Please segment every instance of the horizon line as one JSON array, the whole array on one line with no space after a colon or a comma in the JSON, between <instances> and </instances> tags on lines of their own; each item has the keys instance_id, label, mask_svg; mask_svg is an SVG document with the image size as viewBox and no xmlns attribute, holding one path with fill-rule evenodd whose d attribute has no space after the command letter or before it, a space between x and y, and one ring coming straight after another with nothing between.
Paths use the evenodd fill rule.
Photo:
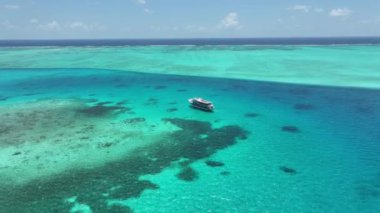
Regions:
<instances>
[{"instance_id":1,"label":"horizon line","mask_svg":"<svg viewBox=\"0 0 380 213\"><path fill-rule=\"evenodd\" d=\"M210 40L223 39L227 40L240 39L319 39L338 38L336 39L343 38L380 38L380 34L379 36L317 36L293 37L289 36L269 37L232 37L228 38L224 37L210 37L178 38L126 38L53 38L21 39L0 39L0 41L52 41L73 40Z\"/></svg>"}]
</instances>

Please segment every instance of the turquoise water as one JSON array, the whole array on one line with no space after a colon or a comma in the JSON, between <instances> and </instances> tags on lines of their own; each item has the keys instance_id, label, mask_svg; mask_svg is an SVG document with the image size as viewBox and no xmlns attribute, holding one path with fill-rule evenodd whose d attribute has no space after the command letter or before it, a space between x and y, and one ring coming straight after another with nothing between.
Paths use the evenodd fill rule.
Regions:
<instances>
[{"instance_id":1,"label":"turquoise water","mask_svg":"<svg viewBox=\"0 0 380 213\"><path fill-rule=\"evenodd\" d=\"M380 91L375 89L314 86L202 77L137 73L133 72L86 68L80 69L18 69L2 68L0 72L0 168L0 204L2 211L9 212L245 212L380 212ZM201 96L214 102L216 108L214 113L206 113L188 107L187 98Z\"/></svg>"},{"instance_id":2,"label":"turquoise water","mask_svg":"<svg viewBox=\"0 0 380 213\"><path fill-rule=\"evenodd\" d=\"M335 46L331 45L321 46L293 46L281 45L275 46L235 45L176 45L164 46L125 46L107 47L103 46L73 47L32 47L0 48L0 68L89 68L112 69L126 71L132 71L157 74L174 74L188 76L197 76L256 80L273 82L331 86L374 88L379 89L380 85L380 45L345 45Z\"/></svg>"}]
</instances>

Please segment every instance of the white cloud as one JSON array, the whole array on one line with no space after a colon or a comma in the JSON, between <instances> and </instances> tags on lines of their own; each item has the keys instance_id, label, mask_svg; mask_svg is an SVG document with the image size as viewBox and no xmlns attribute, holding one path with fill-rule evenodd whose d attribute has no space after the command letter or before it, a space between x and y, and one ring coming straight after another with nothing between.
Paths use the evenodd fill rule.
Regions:
<instances>
[{"instance_id":1,"label":"white cloud","mask_svg":"<svg viewBox=\"0 0 380 213\"><path fill-rule=\"evenodd\" d=\"M49 22L46 24L40 24L39 27L40 29L51 30L60 30L62 28L60 24L56 21L55 20L50 22Z\"/></svg>"},{"instance_id":2,"label":"white cloud","mask_svg":"<svg viewBox=\"0 0 380 213\"><path fill-rule=\"evenodd\" d=\"M96 24L87 24L81 21L77 21L71 22L61 23L55 20L44 24L42 24L42 23L37 26L37 29L52 31L70 30L75 31L86 31L101 30L105 28L101 26ZM33 19L29 22L36 24L41 22L37 21L39 20Z\"/></svg>"},{"instance_id":3,"label":"white cloud","mask_svg":"<svg viewBox=\"0 0 380 213\"><path fill-rule=\"evenodd\" d=\"M148 4L147 3L147 1L145 0L136 0L137 4L144 5ZM143 9L144 13L151 14L153 14L153 11L148 8L145 8Z\"/></svg>"},{"instance_id":4,"label":"white cloud","mask_svg":"<svg viewBox=\"0 0 380 213\"><path fill-rule=\"evenodd\" d=\"M287 8L290 10L298 11L308 13L311 9L312 7L308 5L294 5L294 6Z\"/></svg>"},{"instance_id":5,"label":"white cloud","mask_svg":"<svg viewBox=\"0 0 380 213\"><path fill-rule=\"evenodd\" d=\"M142 5L146 4L146 0L137 0L138 5L139 4L144 4Z\"/></svg>"},{"instance_id":6,"label":"white cloud","mask_svg":"<svg viewBox=\"0 0 380 213\"><path fill-rule=\"evenodd\" d=\"M290 10L306 13L313 12L317 13L321 13L325 12L325 9L319 7L315 7L308 5L294 5L286 9Z\"/></svg>"},{"instance_id":7,"label":"white cloud","mask_svg":"<svg viewBox=\"0 0 380 213\"><path fill-rule=\"evenodd\" d=\"M206 32L207 30L207 28L203 26L193 25L179 26L173 25L175 26L150 26L150 29L155 31L170 32Z\"/></svg>"},{"instance_id":8,"label":"white cloud","mask_svg":"<svg viewBox=\"0 0 380 213\"><path fill-rule=\"evenodd\" d=\"M345 8L335 8L337 9L332 9L329 14L332 17L347 17L351 15L352 13L353 12L349 9Z\"/></svg>"},{"instance_id":9,"label":"white cloud","mask_svg":"<svg viewBox=\"0 0 380 213\"><path fill-rule=\"evenodd\" d=\"M234 12L230 12L226 17L222 19L220 27L221 26L223 28L231 28L240 29L242 27L239 22L238 18L238 14Z\"/></svg>"},{"instance_id":10,"label":"white cloud","mask_svg":"<svg viewBox=\"0 0 380 213\"><path fill-rule=\"evenodd\" d=\"M19 5L9 4L4 6L7 10L8 9L13 10L18 9L21 7Z\"/></svg>"},{"instance_id":11,"label":"white cloud","mask_svg":"<svg viewBox=\"0 0 380 213\"><path fill-rule=\"evenodd\" d=\"M75 30L76 29L86 30L90 30L91 28L91 26L87 25L86 24L82 22L77 21L75 22L70 23L69 22L68 27Z\"/></svg>"}]
</instances>

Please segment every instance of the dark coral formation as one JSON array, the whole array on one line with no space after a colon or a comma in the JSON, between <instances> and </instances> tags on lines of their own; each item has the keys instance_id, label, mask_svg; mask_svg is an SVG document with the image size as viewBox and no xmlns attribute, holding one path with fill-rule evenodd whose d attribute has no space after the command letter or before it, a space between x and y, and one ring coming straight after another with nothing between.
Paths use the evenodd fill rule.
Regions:
<instances>
[{"instance_id":1,"label":"dark coral formation","mask_svg":"<svg viewBox=\"0 0 380 213\"><path fill-rule=\"evenodd\" d=\"M171 108L167 109L167 112L174 112L178 110L177 108Z\"/></svg>"},{"instance_id":2,"label":"dark coral formation","mask_svg":"<svg viewBox=\"0 0 380 213\"><path fill-rule=\"evenodd\" d=\"M297 174L297 171L294 169L289 167L283 166L279 167L279 169L285 173L292 175Z\"/></svg>"},{"instance_id":3,"label":"dark coral formation","mask_svg":"<svg viewBox=\"0 0 380 213\"><path fill-rule=\"evenodd\" d=\"M285 132L296 133L300 132L299 128L295 126L289 125L285 125L287 126L284 126L280 129Z\"/></svg>"},{"instance_id":4,"label":"dark coral formation","mask_svg":"<svg viewBox=\"0 0 380 213\"><path fill-rule=\"evenodd\" d=\"M208 161L205 161L206 165L210 167L220 167L224 166L224 163L222 162L210 160L206 160Z\"/></svg>"},{"instance_id":5,"label":"dark coral formation","mask_svg":"<svg viewBox=\"0 0 380 213\"><path fill-rule=\"evenodd\" d=\"M222 174L220 175L226 176L230 175L230 172L226 171L223 171L219 173Z\"/></svg>"},{"instance_id":6,"label":"dark coral formation","mask_svg":"<svg viewBox=\"0 0 380 213\"><path fill-rule=\"evenodd\" d=\"M124 105L128 103L128 100L125 99L125 100L120 101L115 104L117 105Z\"/></svg>"},{"instance_id":7,"label":"dark coral formation","mask_svg":"<svg viewBox=\"0 0 380 213\"><path fill-rule=\"evenodd\" d=\"M22 154L23 153L19 151L14 153L11 155L15 155L14 156Z\"/></svg>"},{"instance_id":8,"label":"dark coral formation","mask_svg":"<svg viewBox=\"0 0 380 213\"><path fill-rule=\"evenodd\" d=\"M158 104L159 100L158 102L158 99L154 98L149 98L145 104L148 105L154 105Z\"/></svg>"},{"instance_id":9,"label":"dark coral formation","mask_svg":"<svg viewBox=\"0 0 380 213\"><path fill-rule=\"evenodd\" d=\"M0 95L0 101L5 101L9 98L8 97Z\"/></svg>"},{"instance_id":10,"label":"dark coral formation","mask_svg":"<svg viewBox=\"0 0 380 213\"><path fill-rule=\"evenodd\" d=\"M100 106L101 105L113 104L112 103L112 101L102 101L104 102L100 102L96 104Z\"/></svg>"},{"instance_id":11,"label":"dark coral formation","mask_svg":"<svg viewBox=\"0 0 380 213\"><path fill-rule=\"evenodd\" d=\"M187 167L183 169L180 171L181 172L177 174L177 178L184 181L190 182L196 180L198 178L198 174L195 170L190 167Z\"/></svg>"},{"instance_id":12,"label":"dark coral formation","mask_svg":"<svg viewBox=\"0 0 380 213\"><path fill-rule=\"evenodd\" d=\"M187 159L188 160L183 160L177 163L181 166L184 167L190 166L189 165L193 162L191 160Z\"/></svg>"},{"instance_id":13,"label":"dark coral formation","mask_svg":"<svg viewBox=\"0 0 380 213\"><path fill-rule=\"evenodd\" d=\"M61 108L53 109L49 108L43 109L32 107L27 110L19 110L13 111L13 110L0 114L0 119L3 123L0 123L0 146L18 145L26 142L35 143L40 143L50 138L52 132L57 131L61 128L66 129L70 129L74 134L76 130L71 128L81 121L76 119L76 114L72 108L68 110L60 109Z\"/></svg>"},{"instance_id":14,"label":"dark coral formation","mask_svg":"<svg viewBox=\"0 0 380 213\"><path fill-rule=\"evenodd\" d=\"M129 124L134 124L144 122L146 119L143 117L137 117L135 118L126 119L125 118L124 123Z\"/></svg>"},{"instance_id":15,"label":"dark coral formation","mask_svg":"<svg viewBox=\"0 0 380 213\"><path fill-rule=\"evenodd\" d=\"M258 116L261 114L255 113L245 113L244 116L248 118L253 118Z\"/></svg>"},{"instance_id":16,"label":"dark coral formation","mask_svg":"<svg viewBox=\"0 0 380 213\"><path fill-rule=\"evenodd\" d=\"M118 204L114 204L110 206L108 206L107 213L133 213L133 210L127 206L117 205Z\"/></svg>"},{"instance_id":17,"label":"dark coral formation","mask_svg":"<svg viewBox=\"0 0 380 213\"><path fill-rule=\"evenodd\" d=\"M63 201L65 198L77 196L77 202L88 204L94 212L110 212L114 207L107 206L106 201L110 199L126 199L135 197L139 197L144 190L158 190L159 186L147 180L141 180L140 176L151 174L155 174L172 165L172 163L185 159L186 164L177 177L185 181L190 181L195 180L198 176L196 172L189 167L192 162L209 157L219 150L237 143L237 139L247 138L247 132L242 129L238 126L226 126L219 128L213 129L210 123L192 120L176 119L166 119L164 120L182 128L168 136L164 137L158 142L152 145L140 148L136 150L128 156L118 161L109 163L101 167L67 171L66 173L61 174L45 179L38 179L21 186L14 186L0 185L0 197L2 208L9 210L9 212L25 212L26 208L29 212L68 212L72 204ZM208 135L208 137L200 137L200 135Z\"/></svg>"},{"instance_id":18,"label":"dark coral formation","mask_svg":"<svg viewBox=\"0 0 380 213\"><path fill-rule=\"evenodd\" d=\"M380 191L379 187L374 187L370 185L369 186L363 185L356 187L356 190L358 194L361 199L361 200L366 201L370 199L375 199L379 197L380 197Z\"/></svg>"},{"instance_id":19,"label":"dark coral formation","mask_svg":"<svg viewBox=\"0 0 380 213\"><path fill-rule=\"evenodd\" d=\"M186 158L192 160L200 159L205 158L214 154L217 150L225 148L232 145L236 143L236 138L241 139L245 139L248 133L237 126L225 126L220 128L214 129L211 127L211 123L207 122L194 121L194 120L176 119L163 119L169 122L183 129L174 133L172 136L183 143L176 144L176 152L180 154L181 158ZM208 137L201 137L205 135Z\"/></svg>"},{"instance_id":20,"label":"dark coral formation","mask_svg":"<svg viewBox=\"0 0 380 213\"><path fill-rule=\"evenodd\" d=\"M108 114L113 114L117 115L118 114L123 113L130 110L129 108L120 106L111 106L98 105L94 106L87 106L81 109L78 109L77 112L84 115L91 117L99 117L104 116Z\"/></svg>"},{"instance_id":21,"label":"dark coral formation","mask_svg":"<svg viewBox=\"0 0 380 213\"><path fill-rule=\"evenodd\" d=\"M116 83L115 88L124 88L128 87L128 85L123 83L119 83L121 84L117 84Z\"/></svg>"},{"instance_id":22,"label":"dark coral formation","mask_svg":"<svg viewBox=\"0 0 380 213\"><path fill-rule=\"evenodd\" d=\"M380 173L378 173L371 177L367 177L361 181L358 181L356 186L355 188L358 195L362 201L367 201L373 199L379 199L380 197Z\"/></svg>"},{"instance_id":23,"label":"dark coral formation","mask_svg":"<svg viewBox=\"0 0 380 213\"><path fill-rule=\"evenodd\" d=\"M93 103L98 101L98 99L92 98L88 99L83 100L87 103Z\"/></svg>"},{"instance_id":24,"label":"dark coral formation","mask_svg":"<svg viewBox=\"0 0 380 213\"><path fill-rule=\"evenodd\" d=\"M157 90L165 89L167 87L162 85L158 85L153 88Z\"/></svg>"},{"instance_id":25,"label":"dark coral formation","mask_svg":"<svg viewBox=\"0 0 380 213\"><path fill-rule=\"evenodd\" d=\"M112 146L113 145L115 144L110 142L104 142L106 143L102 143L98 144L98 147L101 148L107 148Z\"/></svg>"},{"instance_id":26,"label":"dark coral formation","mask_svg":"<svg viewBox=\"0 0 380 213\"><path fill-rule=\"evenodd\" d=\"M8 125L4 124L0 124L0 135L4 134L4 135L9 133L11 131L11 127Z\"/></svg>"}]
</instances>

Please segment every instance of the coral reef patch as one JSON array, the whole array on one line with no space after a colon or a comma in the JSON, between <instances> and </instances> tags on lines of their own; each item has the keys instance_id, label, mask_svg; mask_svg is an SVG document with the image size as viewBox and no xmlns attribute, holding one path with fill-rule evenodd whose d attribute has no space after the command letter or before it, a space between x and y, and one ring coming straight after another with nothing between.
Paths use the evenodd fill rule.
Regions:
<instances>
[{"instance_id":1,"label":"coral reef patch","mask_svg":"<svg viewBox=\"0 0 380 213\"><path fill-rule=\"evenodd\" d=\"M294 169L289 167L283 166L279 167L279 169L285 173L292 175L297 174L297 171Z\"/></svg>"},{"instance_id":2,"label":"coral reef patch","mask_svg":"<svg viewBox=\"0 0 380 213\"><path fill-rule=\"evenodd\" d=\"M77 112L84 115L92 117L98 117L103 116L108 114L112 114L116 115L130 110L129 108L120 106L111 106L98 105L94 106L86 106L81 109L78 109Z\"/></svg>"},{"instance_id":3,"label":"coral reef patch","mask_svg":"<svg viewBox=\"0 0 380 213\"><path fill-rule=\"evenodd\" d=\"M147 120L143 117L135 117L137 118L133 118L125 119L123 122L126 124L135 124L140 123L145 121Z\"/></svg>"},{"instance_id":4,"label":"coral reef patch","mask_svg":"<svg viewBox=\"0 0 380 213\"><path fill-rule=\"evenodd\" d=\"M296 133L300 132L299 128L295 126L289 125L285 125L287 126L284 126L280 129L285 132Z\"/></svg>"},{"instance_id":5,"label":"coral reef patch","mask_svg":"<svg viewBox=\"0 0 380 213\"><path fill-rule=\"evenodd\" d=\"M0 95L0 101L5 101L9 98L8 97Z\"/></svg>"},{"instance_id":6,"label":"coral reef patch","mask_svg":"<svg viewBox=\"0 0 380 213\"><path fill-rule=\"evenodd\" d=\"M230 175L230 172L226 171L222 171L221 173L220 171L220 175L226 176Z\"/></svg>"},{"instance_id":7,"label":"coral reef patch","mask_svg":"<svg viewBox=\"0 0 380 213\"><path fill-rule=\"evenodd\" d=\"M159 190L159 186L148 180L141 180L141 176L149 174L156 174L183 158L187 163L177 176L180 180L193 181L198 177L198 173L189 166L192 162L209 157L218 151L228 147L247 137L247 132L238 126L234 125L212 128L211 123L177 118L163 119L163 123L171 123L180 129L158 138L161 139L153 144L137 148L131 153L116 161L92 168L73 168L62 173L43 178L35 179L25 184L17 185L1 184L0 189L0 201L2 207L12 212L22 212L26 209L30 212L68 212L72 205L62 200L68 197L76 196L78 202L87 204L95 212L109 212L115 207L108 205L108 200L123 200L139 196L145 190ZM116 145L107 142L100 145L102 149L109 149ZM209 135L201 138L200 135Z\"/></svg>"},{"instance_id":8,"label":"coral reef patch","mask_svg":"<svg viewBox=\"0 0 380 213\"><path fill-rule=\"evenodd\" d=\"M167 87L163 85L158 85L153 88L157 90L165 89Z\"/></svg>"},{"instance_id":9,"label":"coral reef patch","mask_svg":"<svg viewBox=\"0 0 380 213\"><path fill-rule=\"evenodd\" d=\"M176 108L170 108L166 110L168 111L166 112L174 112L179 110Z\"/></svg>"},{"instance_id":10,"label":"coral reef patch","mask_svg":"<svg viewBox=\"0 0 380 213\"><path fill-rule=\"evenodd\" d=\"M158 104L159 100L155 98L150 98L144 103L147 105L154 105Z\"/></svg>"},{"instance_id":11,"label":"coral reef patch","mask_svg":"<svg viewBox=\"0 0 380 213\"><path fill-rule=\"evenodd\" d=\"M257 117L261 114L255 113L246 113L245 112L244 117L251 118Z\"/></svg>"},{"instance_id":12,"label":"coral reef patch","mask_svg":"<svg viewBox=\"0 0 380 213\"><path fill-rule=\"evenodd\" d=\"M222 162L210 160L206 160L208 161L205 161L205 164L210 167L220 167L224 166L224 163Z\"/></svg>"},{"instance_id":13,"label":"coral reef patch","mask_svg":"<svg viewBox=\"0 0 380 213\"><path fill-rule=\"evenodd\" d=\"M379 199L380 197L380 173L378 173L373 176L362 180L357 182L355 188L358 195L361 200L365 202L373 199Z\"/></svg>"},{"instance_id":14,"label":"coral reef patch","mask_svg":"<svg viewBox=\"0 0 380 213\"><path fill-rule=\"evenodd\" d=\"M181 172L177 174L177 178L184 181L189 182L196 180L198 178L198 174L195 170L190 167L187 167L183 169L180 171Z\"/></svg>"}]
</instances>

